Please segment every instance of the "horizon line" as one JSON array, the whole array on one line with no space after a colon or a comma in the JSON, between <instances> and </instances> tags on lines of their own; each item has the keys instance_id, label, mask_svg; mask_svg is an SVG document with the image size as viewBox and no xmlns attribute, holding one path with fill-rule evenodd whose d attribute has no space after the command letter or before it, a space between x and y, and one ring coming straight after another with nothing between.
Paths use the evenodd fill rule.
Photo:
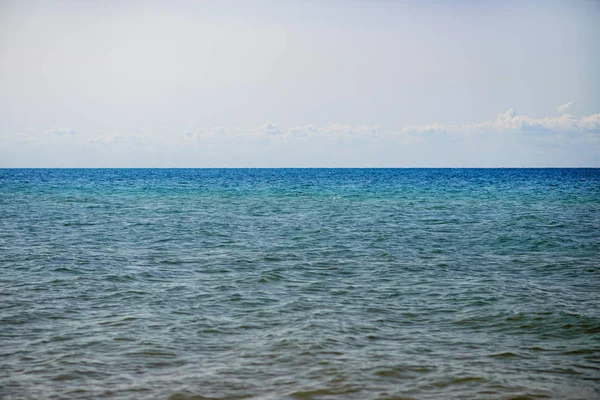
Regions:
<instances>
[{"instance_id":1,"label":"horizon line","mask_svg":"<svg viewBox=\"0 0 600 400\"><path fill-rule=\"evenodd\" d=\"M505 167L501 166L493 167L436 167L425 166L427 167L0 167L0 170L17 169L62 169L66 170L71 169L104 169L108 170L113 169L172 169L259 169L271 170L278 169L600 169L600 166L515 166Z\"/></svg>"}]
</instances>

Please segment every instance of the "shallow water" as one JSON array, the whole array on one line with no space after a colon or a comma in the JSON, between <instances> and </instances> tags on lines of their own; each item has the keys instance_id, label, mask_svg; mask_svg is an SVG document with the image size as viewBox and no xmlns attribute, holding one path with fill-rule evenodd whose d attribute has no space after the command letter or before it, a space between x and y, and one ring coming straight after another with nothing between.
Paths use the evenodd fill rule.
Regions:
<instances>
[{"instance_id":1,"label":"shallow water","mask_svg":"<svg viewBox=\"0 0 600 400\"><path fill-rule=\"evenodd\" d=\"M0 398L223 399L449 399L453 398L508 399L591 399L600 397L600 169L485 170L457 169L245 170L5 170L0 170Z\"/></svg>"}]
</instances>

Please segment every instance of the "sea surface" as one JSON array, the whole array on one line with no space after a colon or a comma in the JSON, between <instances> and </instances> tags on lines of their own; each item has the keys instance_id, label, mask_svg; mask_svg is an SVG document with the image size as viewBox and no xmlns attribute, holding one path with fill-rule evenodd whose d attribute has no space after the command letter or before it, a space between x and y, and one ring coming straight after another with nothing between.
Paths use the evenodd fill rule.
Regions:
<instances>
[{"instance_id":1,"label":"sea surface","mask_svg":"<svg viewBox=\"0 0 600 400\"><path fill-rule=\"evenodd\" d=\"M422 399L600 399L600 169L0 169L0 399Z\"/></svg>"}]
</instances>

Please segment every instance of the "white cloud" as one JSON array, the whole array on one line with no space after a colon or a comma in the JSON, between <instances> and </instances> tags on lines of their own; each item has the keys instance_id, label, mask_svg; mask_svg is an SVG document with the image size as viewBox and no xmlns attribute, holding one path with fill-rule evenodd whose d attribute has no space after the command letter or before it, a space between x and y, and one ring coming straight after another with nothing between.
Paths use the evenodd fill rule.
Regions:
<instances>
[{"instance_id":1,"label":"white cloud","mask_svg":"<svg viewBox=\"0 0 600 400\"><path fill-rule=\"evenodd\" d=\"M579 126L583 129L589 133L600 133L600 114L594 114L588 116L582 117L580 121L579 122Z\"/></svg>"},{"instance_id":2,"label":"white cloud","mask_svg":"<svg viewBox=\"0 0 600 400\"><path fill-rule=\"evenodd\" d=\"M597 133L600 129L600 114L596 114L577 118L569 114L564 114L558 117L535 118L523 115L517 115L514 109L510 109L505 112L498 114L495 120L487 121L471 124L455 125L438 122L425 125L416 125L408 126L403 129L403 133L421 134L426 133L445 133L463 135L468 135L484 133Z\"/></svg>"},{"instance_id":3,"label":"white cloud","mask_svg":"<svg viewBox=\"0 0 600 400\"><path fill-rule=\"evenodd\" d=\"M135 133L128 134L114 133L110 133L106 134L102 134L93 138L88 139L88 142L92 144L113 145L123 144L134 145L140 145L148 143L148 142L144 135Z\"/></svg>"},{"instance_id":4,"label":"white cloud","mask_svg":"<svg viewBox=\"0 0 600 400\"><path fill-rule=\"evenodd\" d=\"M561 113L565 113L569 107L573 104L573 101L570 101L558 107L557 110Z\"/></svg>"},{"instance_id":5,"label":"white cloud","mask_svg":"<svg viewBox=\"0 0 600 400\"><path fill-rule=\"evenodd\" d=\"M281 129L275 124L274 124L270 122L265 122L261 127L261 131L264 133L272 135L277 135L282 133Z\"/></svg>"},{"instance_id":6,"label":"white cloud","mask_svg":"<svg viewBox=\"0 0 600 400\"><path fill-rule=\"evenodd\" d=\"M434 122L434 123L423 125L412 125L405 127L402 131L405 133L441 133L445 132L449 130L455 131L458 127L457 126L444 124L442 123Z\"/></svg>"},{"instance_id":7,"label":"white cloud","mask_svg":"<svg viewBox=\"0 0 600 400\"><path fill-rule=\"evenodd\" d=\"M336 123L331 123L327 126L323 128L324 131L330 133L336 133L354 135L364 135L377 136L380 131L380 125L364 125L352 126L348 124L343 124L338 122Z\"/></svg>"},{"instance_id":8,"label":"white cloud","mask_svg":"<svg viewBox=\"0 0 600 400\"><path fill-rule=\"evenodd\" d=\"M306 125L304 126L298 126L288 129L288 133L293 136L298 137L305 137L316 132L318 130L315 126L311 125Z\"/></svg>"},{"instance_id":9,"label":"white cloud","mask_svg":"<svg viewBox=\"0 0 600 400\"><path fill-rule=\"evenodd\" d=\"M245 123L231 126L207 125L160 126L132 131L68 133L73 129L52 128L48 130L9 132L0 137L0 159L10 160L12 154L38 154L51 165L111 166L114 161L120 166L312 166L571 166L597 166L600 152L600 114L577 117L565 113L556 117L536 118L517 114L512 108L487 121L459 125L436 122L428 124L408 126L403 129L384 129L377 125L353 125L344 123L280 126L270 122L259 124ZM64 164L59 154L64 154L75 152L81 155L77 163ZM10 165L21 165L16 157ZM223 153L232 158L225 160Z\"/></svg>"},{"instance_id":10,"label":"white cloud","mask_svg":"<svg viewBox=\"0 0 600 400\"><path fill-rule=\"evenodd\" d=\"M205 142L226 141L231 140L234 136L236 139L247 138L253 138L261 136L266 133L269 134L277 134L278 127L274 124L267 123L259 127L246 123L245 125L239 126L207 126L193 125L183 130L182 137L180 132L172 138L176 141L181 138L188 142Z\"/></svg>"},{"instance_id":11,"label":"white cloud","mask_svg":"<svg viewBox=\"0 0 600 400\"><path fill-rule=\"evenodd\" d=\"M64 145L71 146L81 141L81 135L76 135L76 131L71 128L52 127L52 128L38 130L34 128L28 128L20 131L6 132L0 139L3 142L14 142L27 143L28 145L39 146L39 145L58 146Z\"/></svg>"}]
</instances>

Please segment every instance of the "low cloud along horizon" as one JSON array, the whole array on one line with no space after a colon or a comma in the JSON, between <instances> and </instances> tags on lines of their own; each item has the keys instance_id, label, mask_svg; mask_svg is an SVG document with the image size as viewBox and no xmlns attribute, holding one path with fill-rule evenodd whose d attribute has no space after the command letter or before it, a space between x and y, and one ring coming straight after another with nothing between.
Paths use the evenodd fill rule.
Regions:
<instances>
[{"instance_id":1,"label":"low cloud along horizon","mask_svg":"<svg viewBox=\"0 0 600 400\"><path fill-rule=\"evenodd\" d=\"M76 152L90 156L84 166L136 166L139 159L149 167L245 167L283 167L287 166L308 167L370 167L448 167L499 166L515 167L510 157L503 157L497 149L506 149L508 155L520 154L533 160L524 166L540 167L548 164L569 165L569 160L564 158L566 148L585 160L587 148L587 162L593 165L600 146L600 113L578 118L566 113L552 117L536 118L517 114L515 110L510 109L487 121L457 125L438 122L422 125L411 125L397 131L388 130L378 125L356 125L333 123L318 127L313 125L282 127L270 121L260 124L248 122L239 126L212 126L192 125L185 127L162 127L131 132L110 132L94 136L71 128L27 129L14 135L0 139L17 153L39 151L40 163L58 167L77 167L81 161L72 164L59 159L44 158L44 154L60 154ZM232 154L233 163L220 165L214 154ZM375 163L361 161L364 154L378 154L382 157ZM440 161L419 164L419 160L433 155ZM463 157L472 156L473 151L480 156L471 163ZM445 144L443 154L432 144L441 142ZM246 155L261 155L258 159Z\"/></svg>"}]
</instances>

